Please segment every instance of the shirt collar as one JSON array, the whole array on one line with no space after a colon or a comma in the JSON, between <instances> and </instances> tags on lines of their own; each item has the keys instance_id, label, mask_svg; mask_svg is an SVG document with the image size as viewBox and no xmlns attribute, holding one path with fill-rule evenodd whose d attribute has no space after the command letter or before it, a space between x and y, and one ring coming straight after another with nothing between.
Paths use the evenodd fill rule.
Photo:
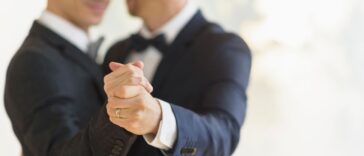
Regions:
<instances>
[{"instance_id":1,"label":"shirt collar","mask_svg":"<svg viewBox=\"0 0 364 156\"><path fill-rule=\"evenodd\" d=\"M59 16L51 12L46 10L41 15L38 20L40 23L53 31L74 45L82 51L85 52L88 50L88 46L91 41L90 36L89 38L88 32L86 32L80 28L70 22Z\"/></svg>"},{"instance_id":2,"label":"shirt collar","mask_svg":"<svg viewBox=\"0 0 364 156\"><path fill-rule=\"evenodd\" d=\"M170 44L174 41L178 34L189 21L191 20L198 10L198 8L193 2L189 1L187 1L187 3L181 11L164 25L159 29L153 33L149 31L147 27L145 25L141 28L140 33L140 35L146 38L152 38L160 34L164 34L166 38L166 43Z\"/></svg>"}]
</instances>

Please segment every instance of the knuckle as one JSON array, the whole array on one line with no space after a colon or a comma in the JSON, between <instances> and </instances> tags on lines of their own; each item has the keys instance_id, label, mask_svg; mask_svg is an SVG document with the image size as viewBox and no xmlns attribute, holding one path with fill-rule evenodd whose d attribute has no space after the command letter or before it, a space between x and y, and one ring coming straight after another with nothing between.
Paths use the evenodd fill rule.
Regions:
<instances>
[{"instance_id":1,"label":"knuckle","mask_svg":"<svg viewBox=\"0 0 364 156\"><path fill-rule=\"evenodd\" d=\"M129 78L131 79L128 79L128 83L131 84L137 84L138 83L137 79L133 78Z\"/></svg>"},{"instance_id":2,"label":"knuckle","mask_svg":"<svg viewBox=\"0 0 364 156\"><path fill-rule=\"evenodd\" d=\"M126 96L125 95L127 94L127 88L126 90L125 86L119 86L118 89L118 94L116 94L122 98Z\"/></svg>"},{"instance_id":3,"label":"knuckle","mask_svg":"<svg viewBox=\"0 0 364 156\"><path fill-rule=\"evenodd\" d=\"M140 77L138 73L135 71L131 71L130 76L134 78Z\"/></svg>"},{"instance_id":4,"label":"knuckle","mask_svg":"<svg viewBox=\"0 0 364 156\"><path fill-rule=\"evenodd\" d=\"M109 119L112 123L116 124L116 121L111 117L109 117Z\"/></svg>"},{"instance_id":5,"label":"knuckle","mask_svg":"<svg viewBox=\"0 0 364 156\"><path fill-rule=\"evenodd\" d=\"M130 125L131 128L136 130L137 128L138 130L140 126L139 123L134 121L134 123L133 121Z\"/></svg>"},{"instance_id":6,"label":"knuckle","mask_svg":"<svg viewBox=\"0 0 364 156\"><path fill-rule=\"evenodd\" d=\"M126 67L126 69L130 71L133 70L133 65L129 64L127 64Z\"/></svg>"},{"instance_id":7,"label":"knuckle","mask_svg":"<svg viewBox=\"0 0 364 156\"><path fill-rule=\"evenodd\" d=\"M115 106L111 103L109 101L106 105L106 107L109 111L113 111L112 110L114 107Z\"/></svg>"},{"instance_id":8,"label":"knuckle","mask_svg":"<svg viewBox=\"0 0 364 156\"><path fill-rule=\"evenodd\" d=\"M138 103L137 106L139 108L139 112L140 110L141 112L145 110L146 108L146 106L143 101L142 101Z\"/></svg>"},{"instance_id":9,"label":"knuckle","mask_svg":"<svg viewBox=\"0 0 364 156\"><path fill-rule=\"evenodd\" d=\"M132 78L133 76L133 71L130 70L125 73L125 74L127 78Z\"/></svg>"},{"instance_id":10,"label":"knuckle","mask_svg":"<svg viewBox=\"0 0 364 156\"><path fill-rule=\"evenodd\" d=\"M143 112L141 110L137 110L139 111L136 111L135 116L136 120L141 120L143 117Z\"/></svg>"},{"instance_id":11,"label":"knuckle","mask_svg":"<svg viewBox=\"0 0 364 156\"><path fill-rule=\"evenodd\" d=\"M103 88L107 95L108 89L108 88L105 84Z\"/></svg>"},{"instance_id":12,"label":"knuckle","mask_svg":"<svg viewBox=\"0 0 364 156\"><path fill-rule=\"evenodd\" d=\"M111 78L111 75L109 74L107 75L103 78L103 79L105 83L109 82Z\"/></svg>"},{"instance_id":13,"label":"knuckle","mask_svg":"<svg viewBox=\"0 0 364 156\"><path fill-rule=\"evenodd\" d=\"M103 79L104 83L106 84L108 81L108 76L105 76Z\"/></svg>"},{"instance_id":14,"label":"knuckle","mask_svg":"<svg viewBox=\"0 0 364 156\"><path fill-rule=\"evenodd\" d=\"M107 105L106 108L108 114L110 114L111 110L110 106Z\"/></svg>"},{"instance_id":15,"label":"knuckle","mask_svg":"<svg viewBox=\"0 0 364 156\"><path fill-rule=\"evenodd\" d=\"M109 84L105 84L104 86L104 90L107 94L108 92L110 87Z\"/></svg>"}]
</instances>

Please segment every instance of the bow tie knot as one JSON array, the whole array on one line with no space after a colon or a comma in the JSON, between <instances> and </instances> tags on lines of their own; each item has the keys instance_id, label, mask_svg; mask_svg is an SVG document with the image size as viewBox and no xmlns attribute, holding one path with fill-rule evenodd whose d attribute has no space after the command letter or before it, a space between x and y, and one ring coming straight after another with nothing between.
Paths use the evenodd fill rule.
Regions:
<instances>
[{"instance_id":1,"label":"bow tie knot","mask_svg":"<svg viewBox=\"0 0 364 156\"><path fill-rule=\"evenodd\" d=\"M151 39L146 39L140 35L139 34L135 34L133 35L132 35L130 39L131 39L131 44L133 49L137 52L141 52L148 48L149 46L153 46L154 47L160 52L163 54L166 53L166 50L168 46L166 42L166 40L164 34L161 34Z\"/></svg>"}]
</instances>

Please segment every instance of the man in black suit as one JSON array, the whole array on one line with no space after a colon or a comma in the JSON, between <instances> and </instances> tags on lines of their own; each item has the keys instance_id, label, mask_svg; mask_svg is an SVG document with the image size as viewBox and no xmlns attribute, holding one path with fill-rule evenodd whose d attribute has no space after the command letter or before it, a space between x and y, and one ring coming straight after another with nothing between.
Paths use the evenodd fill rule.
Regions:
<instances>
[{"instance_id":1,"label":"man in black suit","mask_svg":"<svg viewBox=\"0 0 364 156\"><path fill-rule=\"evenodd\" d=\"M246 93L251 69L251 54L248 47L241 38L234 34L225 32L221 27L216 24L208 22L194 4L187 0L127 0L128 8L130 13L141 18L144 24L140 32L125 40L119 42L112 46L105 57L104 66L107 75L105 79L105 90L108 97L107 111L112 123L124 128L133 134L140 135L133 144L128 155L133 156L147 156L168 155L179 156L190 155L213 156L224 156L231 155L239 143L240 130L245 117L247 97ZM135 60L140 60L144 62L144 76L151 81L154 89L151 95L141 86L123 84L128 80L138 78L137 69L128 65L118 64L114 62L124 63Z\"/></svg>"},{"instance_id":2,"label":"man in black suit","mask_svg":"<svg viewBox=\"0 0 364 156\"><path fill-rule=\"evenodd\" d=\"M33 25L28 36L13 58L8 68L5 91L5 102L6 110L11 120L14 131L21 144L24 156L88 156L125 155L130 147L128 143L136 139L130 133L111 123L105 109L105 95L102 84L103 76L99 66L94 61L98 45L91 44L87 32L90 26L99 23L110 0L48 0L47 9Z\"/></svg>"}]
</instances>

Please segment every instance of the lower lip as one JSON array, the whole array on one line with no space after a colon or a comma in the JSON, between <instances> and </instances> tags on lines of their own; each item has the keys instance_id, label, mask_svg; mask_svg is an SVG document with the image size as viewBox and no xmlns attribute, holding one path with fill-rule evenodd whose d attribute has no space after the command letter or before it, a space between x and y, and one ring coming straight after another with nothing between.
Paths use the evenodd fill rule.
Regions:
<instances>
[{"instance_id":1,"label":"lower lip","mask_svg":"<svg viewBox=\"0 0 364 156\"><path fill-rule=\"evenodd\" d=\"M99 14L105 13L104 12L106 8L106 5L105 4L95 3L89 3L88 6L92 11L93 12Z\"/></svg>"}]
</instances>

